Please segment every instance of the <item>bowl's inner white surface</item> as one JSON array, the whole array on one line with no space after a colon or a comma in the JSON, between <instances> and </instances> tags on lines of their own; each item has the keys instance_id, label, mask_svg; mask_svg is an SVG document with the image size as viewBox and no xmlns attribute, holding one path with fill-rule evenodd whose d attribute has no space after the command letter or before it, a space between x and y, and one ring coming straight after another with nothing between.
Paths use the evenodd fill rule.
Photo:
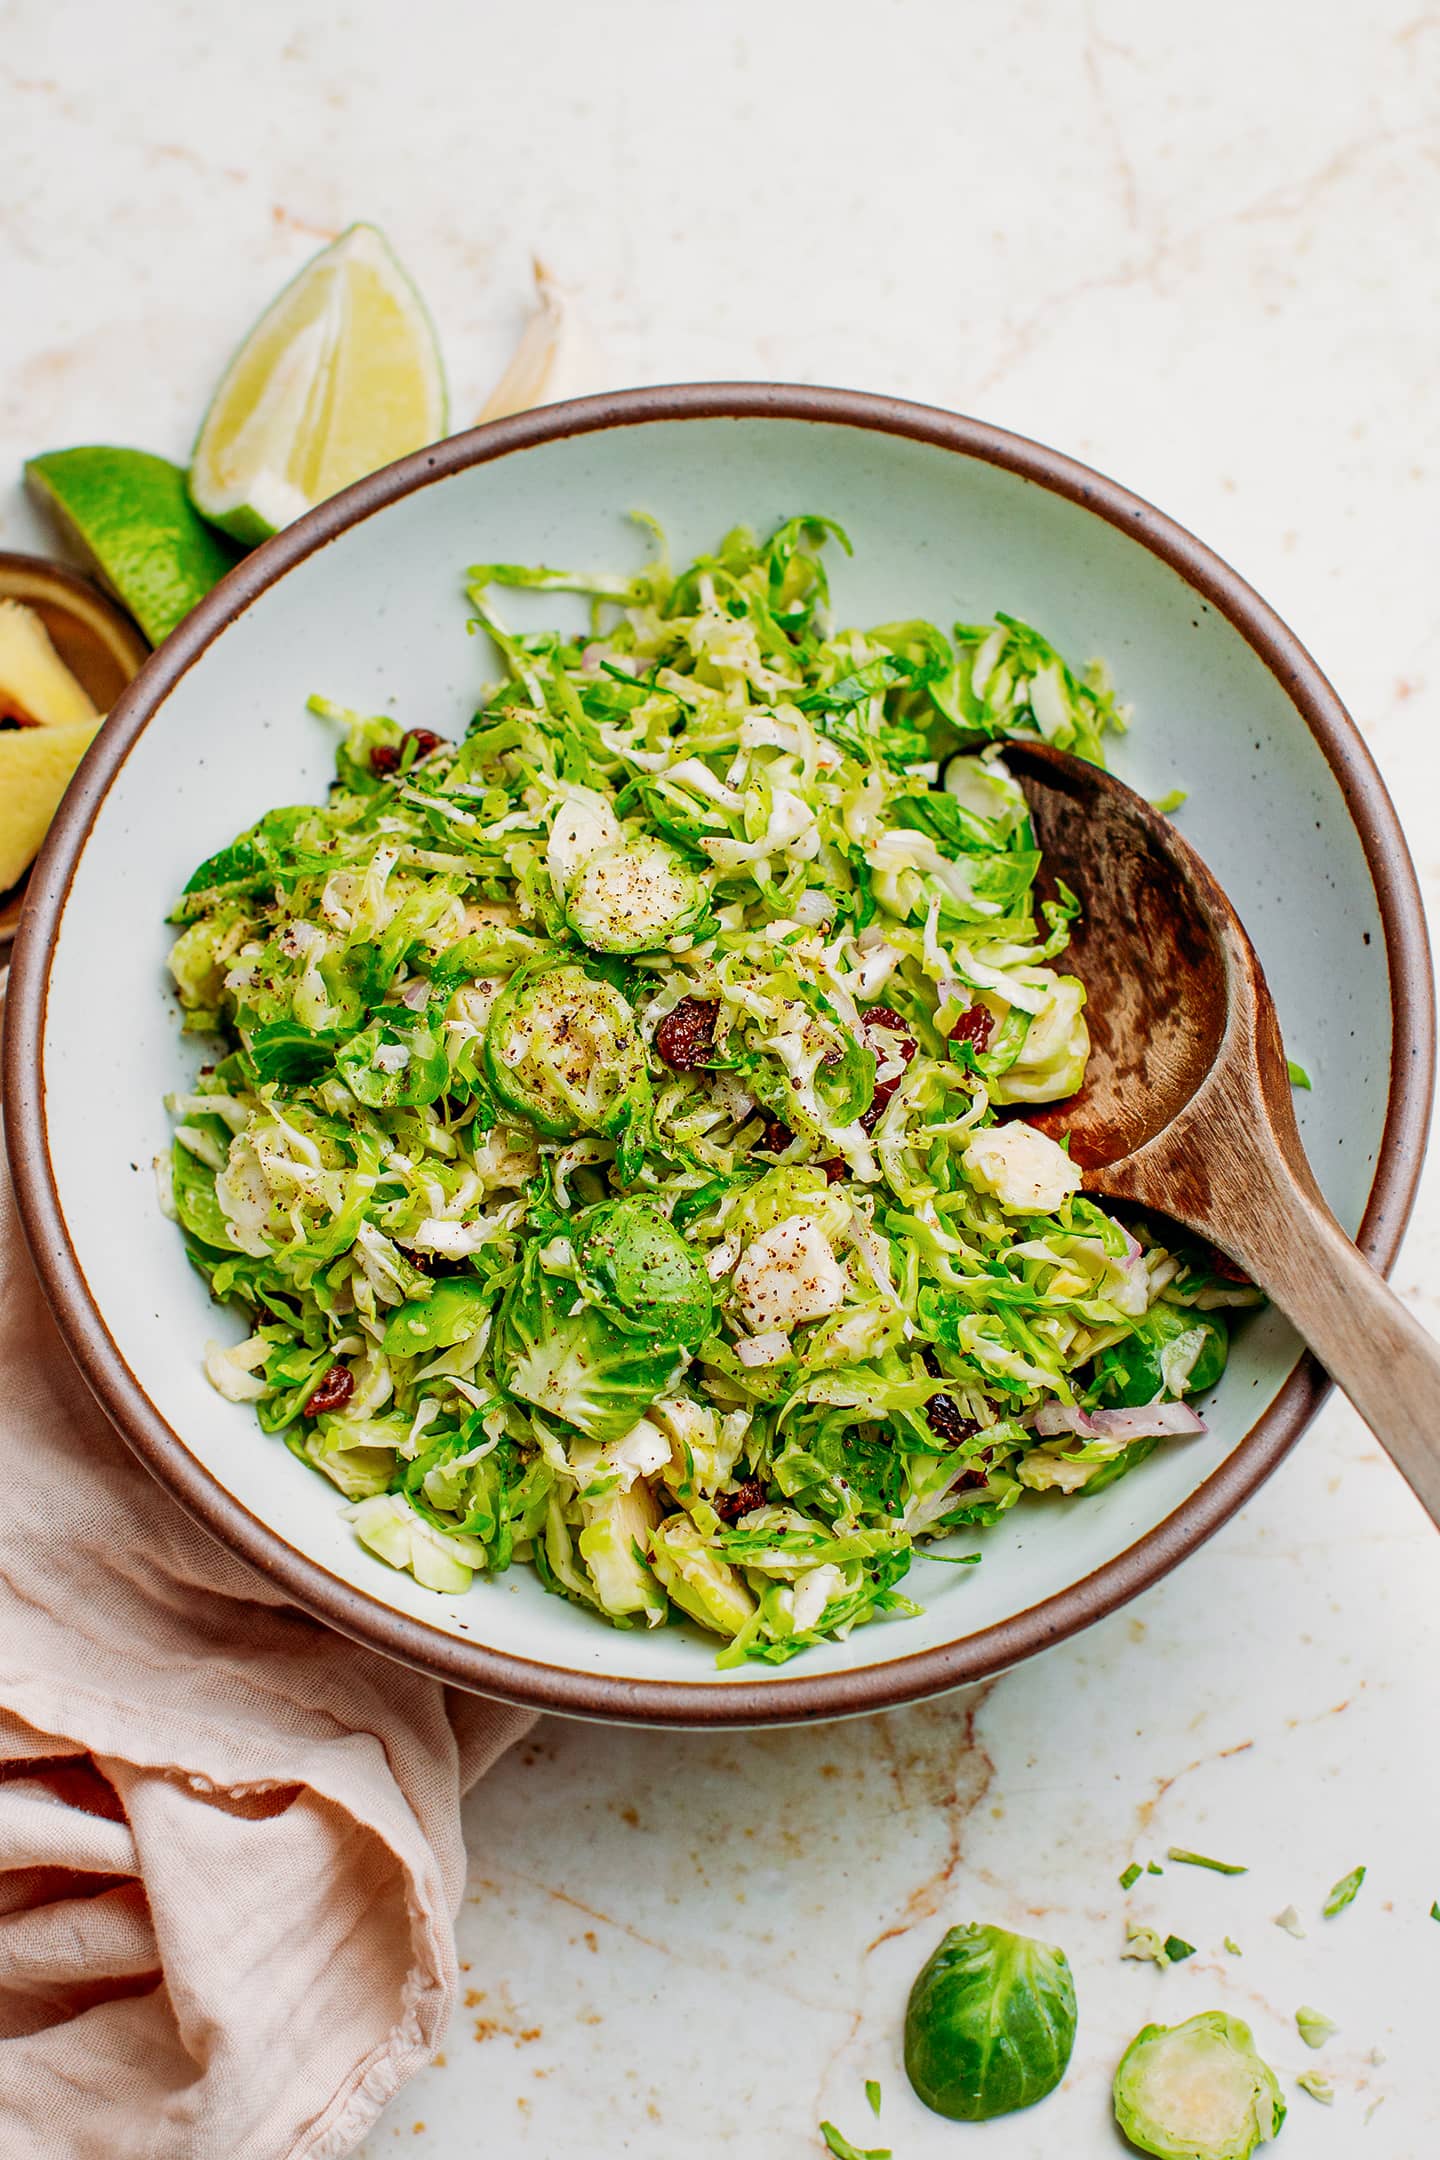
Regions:
<instances>
[{"instance_id":1,"label":"bowl's inner white surface","mask_svg":"<svg viewBox=\"0 0 1440 2160\"><path fill-rule=\"evenodd\" d=\"M198 1062L165 987L166 913L194 864L274 804L321 798L333 771L334 730L303 710L310 692L460 735L494 663L485 641L466 635L465 566L485 559L617 567L643 559L631 508L657 516L679 561L742 520L760 529L801 510L837 517L855 540L855 560L831 562L836 619L864 624L923 614L945 625L1003 609L1035 623L1073 660L1103 653L1135 714L1134 731L1114 752L1115 769L1144 792L1191 791L1180 821L1238 904L1270 976L1290 1049L1316 1080L1299 1105L1305 1143L1328 1199L1353 1230L1369 1190L1386 1108L1391 1039L1385 949L1374 891L1336 780L1292 704L1239 633L1138 542L1075 505L1009 473L929 446L827 424L719 420L644 424L541 446L439 481L339 535L264 594L203 653L144 731L102 805L72 883L57 940L44 1037L44 1098L50 1144L68 1231L96 1302L132 1374L194 1455L246 1508L333 1575L440 1630L580 1672L721 1684L707 1647L684 1629L618 1633L546 1593L523 1567L450 1601L375 1562L353 1540L334 1490L207 1386L200 1365L206 1339L244 1331L212 1304L157 1203L151 1160L169 1144L162 1099ZM1209 1436L1171 1445L1094 1501L1026 1501L979 1541L986 1560L974 1570L917 1562L905 1587L928 1608L920 1621L874 1625L786 1670L867 1666L924 1650L1012 1615L1084 1578L1164 1519L1234 1448L1292 1368L1297 1342L1273 1314L1246 1327L1210 1411ZM512 614L557 619L564 599L524 595Z\"/></svg>"}]
</instances>

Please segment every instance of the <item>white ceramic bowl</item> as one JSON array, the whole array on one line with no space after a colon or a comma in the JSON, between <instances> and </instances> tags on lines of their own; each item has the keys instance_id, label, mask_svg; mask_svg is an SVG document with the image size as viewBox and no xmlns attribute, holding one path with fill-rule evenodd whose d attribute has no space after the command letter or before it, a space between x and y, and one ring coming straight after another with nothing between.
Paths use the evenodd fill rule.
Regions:
<instances>
[{"instance_id":1,"label":"white ceramic bowl","mask_svg":"<svg viewBox=\"0 0 1440 2160\"><path fill-rule=\"evenodd\" d=\"M1266 606L1212 554L1141 501L1065 458L971 421L867 396L753 386L700 386L589 400L485 427L402 461L306 517L244 561L146 665L88 756L33 878L9 1004L7 1130L28 1236L57 1317L97 1396L146 1463L210 1528L346 1634L466 1687L582 1715L680 1723L756 1723L874 1709L987 1675L1090 1622L1158 1577L1220 1524L1274 1466L1319 1403L1324 1381L1278 1316L1265 1312L1242 1331L1202 1439L1167 1445L1134 1474L1089 1502L1027 1501L984 1537L985 1565L971 1571L918 1559L905 1586L927 1609L920 1620L870 1625L785 1667L715 1671L711 1646L683 1628L619 1633L547 1593L524 1567L449 1600L384 1567L355 1542L332 1488L209 1388L200 1366L205 1339L241 1325L215 1310L157 1202L150 1161L169 1144L162 1099L194 1062L163 978L167 909L194 864L273 804L322 795L333 769L334 730L304 711L311 691L458 736L477 702L490 656L466 630L463 570L481 559L614 566L642 558L631 509L658 517L679 560L742 520L762 530L800 510L837 517L857 549L831 566L839 620L978 619L1001 607L1036 623L1069 655L1107 657L1137 719L1113 762L1144 793L1189 789L1182 823L1236 901L1264 961L1290 1047L1316 1079L1299 1107L1305 1142L1327 1199L1382 1267L1392 1259L1412 1198L1429 1104L1433 1023L1421 904L1393 810L1358 736L1320 672Z\"/></svg>"}]
</instances>

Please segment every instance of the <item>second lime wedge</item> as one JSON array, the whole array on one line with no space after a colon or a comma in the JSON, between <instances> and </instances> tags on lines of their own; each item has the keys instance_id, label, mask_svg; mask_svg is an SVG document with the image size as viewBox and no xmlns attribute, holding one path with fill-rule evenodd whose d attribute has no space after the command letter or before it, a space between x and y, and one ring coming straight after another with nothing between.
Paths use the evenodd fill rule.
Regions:
<instances>
[{"instance_id":1,"label":"second lime wedge","mask_svg":"<svg viewBox=\"0 0 1440 2160\"><path fill-rule=\"evenodd\" d=\"M133 449L95 445L45 453L26 462L25 475L32 497L54 519L64 538L134 617L148 641L158 645L236 561L240 552L199 517L187 496L185 472L164 458Z\"/></svg>"},{"instance_id":2,"label":"second lime wedge","mask_svg":"<svg viewBox=\"0 0 1440 2160\"><path fill-rule=\"evenodd\" d=\"M246 544L258 542L347 485L443 434L447 412L443 374L433 330L418 294L378 230L357 223L307 265L261 318L232 362L211 403L195 448L190 478L191 497L204 516Z\"/></svg>"}]
</instances>

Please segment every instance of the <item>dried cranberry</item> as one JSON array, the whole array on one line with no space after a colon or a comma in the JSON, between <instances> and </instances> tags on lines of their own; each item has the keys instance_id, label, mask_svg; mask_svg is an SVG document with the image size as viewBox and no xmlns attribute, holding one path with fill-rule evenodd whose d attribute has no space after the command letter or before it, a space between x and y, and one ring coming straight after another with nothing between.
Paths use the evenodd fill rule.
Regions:
<instances>
[{"instance_id":1,"label":"dried cranberry","mask_svg":"<svg viewBox=\"0 0 1440 2160\"><path fill-rule=\"evenodd\" d=\"M866 1043L876 1058L877 1068L899 1060L901 1071L889 1077L876 1080L871 1104L860 1120L864 1131L872 1131L901 1081L904 1070L914 1057L917 1045L907 1023L891 1009L882 1006L871 1009L861 1017Z\"/></svg>"},{"instance_id":2,"label":"dried cranberry","mask_svg":"<svg viewBox=\"0 0 1440 2160\"><path fill-rule=\"evenodd\" d=\"M719 1493L712 1496L711 1503L720 1519L732 1524L742 1516L765 1504L766 1494L763 1482L757 1477L746 1478L734 1493Z\"/></svg>"},{"instance_id":3,"label":"dried cranberry","mask_svg":"<svg viewBox=\"0 0 1440 2160\"><path fill-rule=\"evenodd\" d=\"M686 997L658 1024L654 1039L656 1052L663 1062L675 1070L684 1071L703 1065L713 1052L715 1028L719 1012L718 1003Z\"/></svg>"},{"instance_id":4,"label":"dried cranberry","mask_svg":"<svg viewBox=\"0 0 1440 2160\"><path fill-rule=\"evenodd\" d=\"M966 1468L951 1488L953 1493L982 1488L988 1484L991 1464L996 1451L993 1447L980 1450L972 1465Z\"/></svg>"},{"instance_id":5,"label":"dried cranberry","mask_svg":"<svg viewBox=\"0 0 1440 2160\"><path fill-rule=\"evenodd\" d=\"M405 739L415 744L414 762L418 762L429 756L444 745L445 738L424 727L407 730Z\"/></svg>"},{"instance_id":6,"label":"dried cranberry","mask_svg":"<svg viewBox=\"0 0 1440 2160\"><path fill-rule=\"evenodd\" d=\"M981 1429L978 1421L962 1415L953 1397L947 1393L941 1392L930 1397L925 1407L927 1423L936 1437L950 1444L957 1444L972 1437Z\"/></svg>"},{"instance_id":7,"label":"dried cranberry","mask_svg":"<svg viewBox=\"0 0 1440 2160\"><path fill-rule=\"evenodd\" d=\"M370 750L369 761L373 773L378 777L386 777L398 770L401 760L401 754L398 748L387 744L377 744Z\"/></svg>"},{"instance_id":8,"label":"dried cranberry","mask_svg":"<svg viewBox=\"0 0 1440 2160\"><path fill-rule=\"evenodd\" d=\"M303 1406L303 1415L314 1417L339 1410L349 1401L354 1391L354 1381L350 1369L343 1364L337 1363L329 1367Z\"/></svg>"},{"instance_id":9,"label":"dried cranberry","mask_svg":"<svg viewBox=\"0 0 1440 2160\"><path fill-rule=\"evenodd\" d=\"M949 1041L970 1044L978 1054L983 1054L989 1045L994 1025L993 1017L985 1006L977 1002L956 1022L949 1035Z\"/></svg>"},{"instance_id":10,"label":"dried cranberry","mask_svg":"<svg viewBox=\"0 0 1440 2160\"><path fill-rule=\"evenodd\" d=\"M828 1183L832 1184L838 1182L847 1174L848 1166L844 1158L838 1156L823 1162L818 1166L824 1170Z\"/></svg>"},{"instance_id":11,"label":"dried cranberry","mask_svg":"<svg viewBox=\"0 0 1440 2160\"><path fill-rule=\"evenodd\" d=\"M766 1120L763 1132L763 1144L767 1150L776 1153L782 1153L790 1147L794 1139L793 1131L780 1119L773 1117Z\"/></svg>"},{"instance_id":12,"label":"dried cranberry","mask_svg":"<svg viewBox=\"0 0 1440 2160\"><path fill-rule=\"evenodd\" d=\"M1218 1248L1203 1240L1197 1240L1201 1262L1215 1275L1232 1284L1253 1287L1253 1281L1240 1265Z\"/></svg>"}]
</instances>

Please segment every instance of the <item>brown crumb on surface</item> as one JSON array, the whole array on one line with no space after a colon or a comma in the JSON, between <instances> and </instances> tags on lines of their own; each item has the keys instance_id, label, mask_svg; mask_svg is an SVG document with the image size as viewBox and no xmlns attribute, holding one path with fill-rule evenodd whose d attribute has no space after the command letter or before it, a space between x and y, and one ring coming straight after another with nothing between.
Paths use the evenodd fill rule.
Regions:
<instances>
[{"instance_id":1,"label":"brown crumb on surface","mask_svg":"<svg viewBox=\"0 0 1440 2160\"><path fill-rule=\"evenodd\" d=\"M470 2009L475 2007L484 2000L484 1991L479 1991L472 1988L467 1990L464 1997L464 2007Z\"/></svg>"},{"instance_id":2,"label":"brown crumb on surface","mask_svg":"<svg viewBox=\"0 0 1440 2160\"><path fill-rule=\"evenodd\" d=\"M636 1809L630 1804L618 1810L620 1819L632 1827L639 1827L640 1818Z\"/></svg>"},{"instance_id":3,"label":"brown crumb on surface","mask_svg":"<svg viewBox=\"0 0 1440 2160\"><path fill-rule=\"evenodd\" d=\"M583 1934L582 1938L590 1952L598 1954L598 1940L594 1930L586 1929Z\"/></svg>"}]
</instances>

